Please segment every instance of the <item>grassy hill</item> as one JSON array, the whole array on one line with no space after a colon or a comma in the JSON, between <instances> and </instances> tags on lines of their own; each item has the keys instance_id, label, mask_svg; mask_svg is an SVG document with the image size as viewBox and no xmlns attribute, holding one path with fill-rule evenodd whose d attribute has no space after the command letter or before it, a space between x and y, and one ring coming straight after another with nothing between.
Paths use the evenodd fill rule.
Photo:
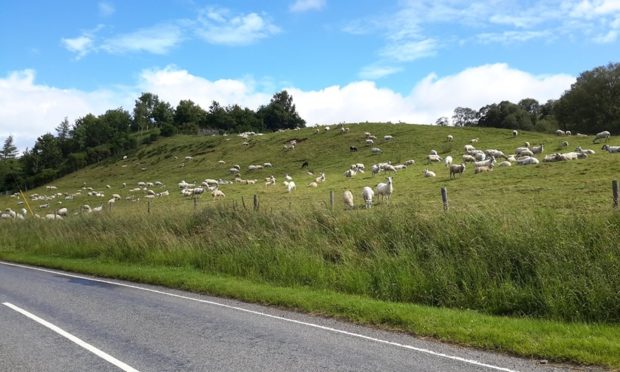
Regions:
<instances>
[{"instance_id":1,"label":"grassy hill","mask_svg":"<svg viewBox=\"0 0 620 372\"><path fill-rule=\"evenodd\" d=\"M522 133L515 138L510 130L382 124L355 124L346 132L309 128L244 138L237 136L175 136L141 147L125 159L109 160L54 181L57 190L34 189L27 194L82 193L71 200L31 201L34 212L43 214L65 206L71 214L62 221L0 221L0 258L52 266L218 294L316 312L481 347L558 360L620 367L620 344L618 340L620 316L620 214L612 209L611 181L620 175L620 154L603 153L590 137L562 137L538 133ZM470 165L462 176L450 180L444 164L426 164L425 157L433 149L460 162L464 146L474 138L478 149L499 149L508 154L525 142L545 145L545 154L561 151L560 142L569 141L569 151L579 145L597 151L587 159L502 168L476 175ZM390 202L377 201L372 209L344 210L342 191L351 189L360 207L362 187L384 182L385 174L371 176L370 165L380 162L400 163L413 158L416 164L394 174L394 194ZM199 183L206 178L233 180L228 168L239 163L242 178L259 180L253 185L234 183L221 186L227 197L219 201L204 193L198 201L182 196L176 184L182 180ZM144 191L130 192L140 182L163 182L154 191L170 190L170 195L152 199L149 214ZM114 192L124 197L103 213L79 214L80 205L105 206ZM354 163L365 163L367 172L348 179L342 174ZM377 136L374 146L384 151L376 156L365 143L365 131ZM285 173L293 176L298 188L289 194L282 183ZM439 188L447 187L451 210L443 212ZM327 180L317 188L305 187L323 170ZM18 207L16 198L1 197L0 208ZM248 172L248 165L271 162L273 167ZM105 193L105 197L86 196L84 185ZM438 173L436 178L426 178L421 174L426 167ZM274 174L277 186L265 186L264 178ZM261 201L258 213L251 209L254 194ZM330 190L335 192L335 210L329 210ZM298 141L294 150L283 149L290 140ZM492 318L487 315L522 317L527 319ZM300 166L306 160L313 176ZM608 143L620 145L620 139L612 137ZM50 209L38 208L46 202Z\"/></svg>"},{"instance_id":2,"label":"grassy hill","mask_svg":"<svg viewBox=\"0 0 620 372\"><path fill-rule=\"evenodd\" d=\"M116 192L124 196L135 195L137 199L142 193L128 193L139 181L162 181L167 187L153 189L158 192L168 188L173 195L153 201L153 208L183 205L190 203L178 193L177 183L182 180L199 183L206 178L234 179L227 170L235 163L241 166L243 178L259 180L257 185L225 185L221 187L229 200L249 200L255 193L259 196L262 206L270 208L306 208L321 205L329 198L329 189L336 192L339 208L342 190L352 189L359 205L361 187L374 186L385 179L383 174L373 177L369 171L349 179L342 174L352 163L364 163L368 170L371 164L383 161L399 163L412 158L417 164L394 175L393 209L406 204L426 213L435 213L440 210L439 188L448 187L451 208L456 212L462 210L538 210L545 208L564 213L595 213L610 209L610 182L620 174L620 162L615 155L600 151L600 145L593 145L591 137L566 137L537 133L523 133L516 138L507 130L484 128L455 128L398 124L349 124L350 132L343 133L336 128L318 133L312 128L250 137L248 146L245 139L237 136L217 136L213 137L181 136L161 140L140 148L123 161L108 161L85 169L54 182L60 192L74 193L84 185L106 192L106 197ZM596 154L585 160L495 169L492 173L474 175L472 166L458 179L449 181L447 169L441 164L426 165L425 157L433 148L443 156L450 155L459 163L464 147L473 138L480 138L475 146L480 149L496 148L511 153L525 142L545 145L545 153L568 151L560 148L560 141L568 140L570 151L579 145L597 150ZM63 201L62 205L75 212L80 204L103 205L109 198L91 198L84 195L72 201ZM305 186L315 178L299 167L307 160L316 177L319 171L325 172L328 181L315 190ZM373 155L365 141L364 131L378 136L374 146L383 149L383 154ZM285 174L292 175L297 185L297 190L289 195L281 182ZM247 172L247 165L271 162L274 167ZM274 174L279 183L277 187L264 187L264 178ZM114 208L145 209L122 199ZM431 179L422 177L424 167L435 171L438 176ZM294 138L298 143L294 150L284 150L283 145ZM13 200L2 198L0 202L2 208L16 206ZM203 195L200 203L214 203L208 195ZM390 141L382 140L386 133L395 137ZM45 188L29 191L46 195ZM448 133L455 137L454 142L446 142ZM359 152L350 152L349 146L357 146ZM194 160L186 161L185 156L192 156ZM223 159L227 164L218 164Z\"/></svg>"}]
</instances>

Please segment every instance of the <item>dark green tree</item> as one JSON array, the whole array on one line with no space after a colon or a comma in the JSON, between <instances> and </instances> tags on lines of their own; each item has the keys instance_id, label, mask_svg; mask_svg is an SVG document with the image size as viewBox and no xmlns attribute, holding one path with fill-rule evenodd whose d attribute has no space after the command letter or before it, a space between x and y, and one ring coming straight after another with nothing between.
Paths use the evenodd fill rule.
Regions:
<instances>
[{"instance_id":1,"label":"dark green tree","mask_svg":"<svg viewBox=\"0 0 620 372\"><path fill-rule=\"evenodd\" d=\"M579 132L594 133L608 129L613 134L620 132L620 63L611 63L606 66L601 66L582 73L557 102L554 108L555 114L561 129Z\"/></svg>"},{"instance_id":2,"label":"dark green tree","mask_svg":"<svg viewBox=\"0 0 620 372\"><path fill-rule=\"evenodd\" d=\"M471 108L463 107L457 107L454 111L452 118L452 122L455 126L459 127L468 126L472 126L477 124L477 112Z\"/></svg>"},{"instance_id":3,"label":"dark green tree","mask_svg":"<svg viewBox=\"0 0 620 372\"><path fill-rule=\"evenodd\" d=\"M270 103L266 106L261 106L257 113L258 117L262 120L264 127L268 130L275 131L279 129L288 129L301 128L305 127L305 120L302 119L296 111L296 107L293 103L293 98L285 89L283 91L276 93L272 98Z\"/></svg>"},{"instance_id":4,"label":"dark green tree","mask_svg":"<svg viewBox=\"0 0 620 372\"><path fill-rule=\"evenodd\" d=\"M150 126L154 123L153 114L154 109L159 102L158 96L151 93L146 92L141 95L135 102L133 113L133 120L131 128L133 131L144 130L148 130Z\"/></svg>"},{"instance_id":5,"label":"dark green tree","mask_svg":"<svg viewBox=\"0 0 620 372\"><path fill-rule=\"evenodd\" d=\"M196 132L200 124L204 119L206 113L204 111L201 107L190 100L181 100L177 106L174 117L174 125L182 132L192 134Z\"/></svg>"},{"instance_id":6,"label":"dark green tree","mask_svg":"<svg viewBox=\"0 0 620 372\"><path fill-rule=\"evenodd\" d=\"M18 153L17 148L14 143L13 135L9 135L5 140L3 145L2 150L0 153L0 160L4 160L15 159Z\"/></svg>"}]
</instances>

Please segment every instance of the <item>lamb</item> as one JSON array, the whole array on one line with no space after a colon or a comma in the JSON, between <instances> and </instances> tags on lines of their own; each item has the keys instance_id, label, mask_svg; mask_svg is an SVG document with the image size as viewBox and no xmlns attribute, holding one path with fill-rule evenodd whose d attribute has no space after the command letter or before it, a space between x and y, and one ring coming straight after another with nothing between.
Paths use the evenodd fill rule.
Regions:
<instances>
[{"instance_id":1,"label":"lamb","mask_svg":"<svg viewBox=\"0 0 620 372\"><path fill-rule=\"evenodd\" d=\"M445 165L446 167L450 167L452 164L453 160L452 156L446 156L445 161L444 159Z\"/></svg>"},{"instance_id":2,"label":"lamb","mask_svg":"<svg viewBox=\"0 0 620 372\"><path fill-rule=\"evenodd\" d=\"M350 209L354 208L354 204L353 195L351 191L350 190L346 190L343 195L344 205L345 203L345 208L350 208Z\"/></svg>"},{"instance_id":3,"label":"lamb","mask_svg":"<svg viewBox=\"0 0 620 372\"><path fill-rule=\"evenodd\" d=\"M424 177L436 177L436 176L435 172L431 171L427 169L424 169L424 173L423 171Z\"/></svg>"},{"instance_id":4,"label":"lamb","mask_svg":"<svg viewBox=\"0 0 620 372\"><path fill-rule=\"evenodd\" d=\"M450 165L449 172L449 177L452 178L456 178L456 174L463 174L466 168L464 163L459 164L461 165L454 164Z\"/></svg>"},{"instance_id":5,"label":"lamb","mask_svg":"<svg viewBox=\"0 0 620 372\"><path fill-rule=\"evenodd\" d=\"M379 183L376 187L376 192L379 197L380 195L382 199L385 198L390 199L393 192L393 184L392 177L387 177L387 182L385 183Z\"/></svg>"},{"instance_id":6,"label":"lamb","mask_svg":"<svg viewBox=\"0 0 620 372\"><path fill-rule=\"evenodd\" d=\"M595 151L591 149L584 149L580 146L579 146L574 150L577 152L583 153L589 155L595 154Z\"/></svg>"},{"instance_id":7,"label":"lamb","mask_svg":"<svg viewBox=\"0 0 620 372\"><path fill-rule=\"evenodd\" d=\"M610 136L611 135L609 131L603 131L596 134L594 140L593 138L593 143L597 143L599 139L605 139L605 142L608 142L607 141Z\"/></svg>"},{"instance_id":8,"label":"lamb","mask_svg":"<svg viewBox=\"0 0 620 372\"><path fill-rule=\"evenodd\" d=\"M603 145L602 150L605 150L609 152L610 153L619 153L620 151L620 146L615 146Z\"/></svg>"},{"instance_id":9,"label":"lamb","mask_svg":"<svg viewBox=\"0 0 620 372\"><path fill-rule=\"evenodd\" d=\"M372 201L374 196L374 192L371 187L365 186L362 190L362 196L365 202L365 208L367 208L367 209L372 207Z\"/></svg>"},{"instance_id":10,"label":"lamb","mask_svg":"<svg viewBox=\"0 0 620 372\"><path fill-rule=\"evenodd\" d=\"M476 174L484 172L489 172L493 170L493 166L482 166L480 167L476 167L474 171L475 175Z\"/></svg>"}]
</instances>

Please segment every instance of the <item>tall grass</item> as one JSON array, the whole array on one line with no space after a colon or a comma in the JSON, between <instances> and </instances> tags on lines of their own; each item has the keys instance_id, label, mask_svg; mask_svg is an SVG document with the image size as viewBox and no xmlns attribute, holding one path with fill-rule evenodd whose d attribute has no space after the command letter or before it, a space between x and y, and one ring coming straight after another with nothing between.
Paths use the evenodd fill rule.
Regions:
<instances>
[{"instance_id":1,"label":"tall grass","mask_svg":"<svg viewBox=\"0 0 620 372\"><path fill-rule=\"evenodd\" d=\"M419 213L413 206L398 208L377 208L372 210L332 211L322 209L254 212L222 206L207 208L191 213L173 209L148 215L141 213L107 216L86 216L60 221L42 221L32 220L0 224L0 250L73 258L94 258L106 261L192 267L207 272L224 274L282 286L304 286L366 296L377 299L476 310L490 314L526 316L569 321L620 322L620 214L614 213L582 216L561 214L545 209L528 212L507 212L491 209L432 215Z\"/></svg>"}]
</instances>

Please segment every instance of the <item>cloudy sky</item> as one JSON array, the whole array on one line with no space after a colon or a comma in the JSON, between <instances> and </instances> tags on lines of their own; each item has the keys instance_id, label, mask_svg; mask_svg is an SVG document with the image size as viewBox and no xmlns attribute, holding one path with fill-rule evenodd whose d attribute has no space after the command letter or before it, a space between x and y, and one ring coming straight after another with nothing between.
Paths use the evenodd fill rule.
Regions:
<instances>
[{"instance_id":1,"label":"cloudy sky","mask_svg":"<svg viewBox=\"0 0 620 372\"><path fill-rule=\"evenodd\" d=\"M433 123L439 116L450 116L457 105L477 109L489 103L533 97L541 102L559 98L581 72L620 60L620 0L494 0L488 1L428 0L409 1L345 0L204 1L194 0L90 0L31 1L4 2L0 14L0 141L12 133L20 149L31 147L38 136L51 131L67 116L70 122L88 113L98 114L120 106L131 111L140 92L151 92L175 106L182 99L191 99L206 109L214 99L224 105L237 103L253 109L268 102L274 93L286 88L293 95L298 111L309 125L364 121L400 121L412 123Z\"/></svg>"}]
</instances>

